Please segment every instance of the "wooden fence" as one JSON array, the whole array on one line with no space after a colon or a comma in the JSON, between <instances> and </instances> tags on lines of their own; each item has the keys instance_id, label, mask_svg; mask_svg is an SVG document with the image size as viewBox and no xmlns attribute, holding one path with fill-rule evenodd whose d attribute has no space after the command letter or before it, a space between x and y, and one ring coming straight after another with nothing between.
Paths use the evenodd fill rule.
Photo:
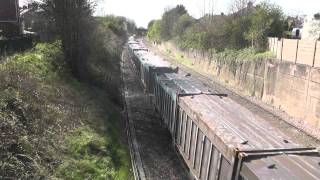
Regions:
<instances>
[{"instance_id":1,"label":"wooden fence","mask_svg":"<svg viewBox=\"0 0 320 180\"><path fill-rule=\"evenodd\" d=\"M308 65L312 67L320 67L320 41L310 41L306 40L290 39L286 39L270 38L268 39L269 43L269 50L273 52L276 56L278 60L282 61L286 61L293 62L297 64L303 64Z\"/></svg>"}]
</instances>

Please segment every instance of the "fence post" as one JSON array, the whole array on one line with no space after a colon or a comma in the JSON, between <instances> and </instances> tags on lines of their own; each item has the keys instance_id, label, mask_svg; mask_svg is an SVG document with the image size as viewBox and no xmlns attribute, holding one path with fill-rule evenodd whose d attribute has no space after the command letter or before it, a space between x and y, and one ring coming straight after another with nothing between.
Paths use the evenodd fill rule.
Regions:
<instances>
[{"instance_id":1,"label":"fence post","mask_svg":"<svg viewBox=\"0 0 320 180\"><path fill-rule=\"evenodd\" d=\"M272 48L273 53L277 54L276 53L276 48L275 50L276 46L276 38L273 38L273 50Z\"/></svg>"},{"instance_id":2,"label":"fence post","mask_svg":"<svg viewBox=\"0 0 320 180\"><path fill-rule=\"evenodd\" d=\"M300 40L297 40L297 45L296 52L295 61L295 65L297 62L297 57L299 48L299 44Z\"/></svg>"},{"instance_id":3,"label":"fence post","mask_svg":"<svg viewBox=\"0 0 320 180\"><path fill-rule=\"evenodd\" d=\"M313 61L312 67L314 67L315 63L315 59L317 51L317 45L318 41L316 41L315 44L314 52Z\"/></svg>"},{"instance_id":4,"label":"fence post","mask_svg":"<svg viewBox=\"0 0 320 180\"><path fill-rule=\"evenodd\" d=\"M282 58L283 52L283 38L281 38L281 52L280 52L281 54L280 58L281 57L280 61L282 61L283 57Z\"/></svg>"},{"instance_id":5,"label":"fence post","mask_svg":"<svg viewBox=\"0 0 320 180\"><path fill-rule=\"evenodd\" d=\"M271 50L273 54L274 52L274 47L275 45L274 38L270 38L272 39L270 40L272 45L271 46L270 52Z\"/></svg>"},{"instance_id":6,"label":"fence post","mask_svg":"<svg viewBox=\"0 0 320 180\"><path fill-rule=\"evenodd\" d=\"M274 52L277 57L278 45L278 39L275 39L274 42L275 42L274 45Z\"/></svg>"}]
</instances>

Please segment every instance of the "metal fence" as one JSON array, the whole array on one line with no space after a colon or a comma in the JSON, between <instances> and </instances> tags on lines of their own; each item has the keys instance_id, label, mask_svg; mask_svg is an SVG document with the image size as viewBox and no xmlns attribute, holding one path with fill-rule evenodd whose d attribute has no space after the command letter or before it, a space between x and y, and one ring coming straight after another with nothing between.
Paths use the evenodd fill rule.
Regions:
<instances>
[{"instance_id":1,"label":"metal fence","mask_svg":"<svg viewBox=\"0 0 320 180\"><path fill-rule=\"evenodd\" d=\"M299 40L297 39L284 39L272 38L268 38L269 44L269 50L273 52L278 60L285 61L293 62L299 64L303 64L308 65L314 67L320 67L320 41Z\"/></svg>"}]
</instances>

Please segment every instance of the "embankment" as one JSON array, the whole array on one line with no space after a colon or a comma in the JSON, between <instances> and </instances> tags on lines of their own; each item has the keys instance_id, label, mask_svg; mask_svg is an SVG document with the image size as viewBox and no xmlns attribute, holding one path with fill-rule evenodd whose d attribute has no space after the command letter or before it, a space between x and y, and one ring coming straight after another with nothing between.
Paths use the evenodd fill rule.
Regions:
<instances>
[{"instance_id":1,"label":"embankment","mask_svg":"<svg viewBox=\"0 0 320 180\"><path fill-rule=\"evenodd\" d=\"M33 49L28 52L8 57L6 61L0 64L0 179L134 179L131 170L130 156L126 143L125 122L121 114L121 109L111 101L103 88L98 88L75 79L65 65L60 42L52 44L39 44Z\"/></svg>"}]
</instances>

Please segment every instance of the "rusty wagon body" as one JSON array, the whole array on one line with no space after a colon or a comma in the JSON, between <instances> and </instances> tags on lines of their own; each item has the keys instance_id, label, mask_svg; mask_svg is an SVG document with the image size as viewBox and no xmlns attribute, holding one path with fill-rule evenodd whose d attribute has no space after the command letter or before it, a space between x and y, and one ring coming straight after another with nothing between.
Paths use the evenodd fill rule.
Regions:
<instances>
[{"instance_id":1,"label":"rusty wagon body","mask_svg":"<svg viewBox=\"0 0 320 180\"><path fill-rule=\"evenodd\" d=\"M194 179L205 180L212 180L216 179L227 180L286 179L290 180L293 179L320 179L320 155L316 148L312 147L306 147L294 139L292 139L280 130L274 127L267 121L254 114L240 104L230 99L226 93L220 93L216 92L189 75L182 72L178 72L146 71L142 69L150 65L144 65L145 58L152 62L152 57L147 55L142 51L137 50L134 55L139 61L140 65L135 67L140 71L144 71L140 75L142 81L146 86L147 90L153 95L155 108L160 114L172 137L172 141L174 146L182 157ZM145 74L153 78L152 86L148 86L144 77ZM161 69L163 64L158 65L154 63L151 68L157 69Z\"/></svg>"}]
</instances>

